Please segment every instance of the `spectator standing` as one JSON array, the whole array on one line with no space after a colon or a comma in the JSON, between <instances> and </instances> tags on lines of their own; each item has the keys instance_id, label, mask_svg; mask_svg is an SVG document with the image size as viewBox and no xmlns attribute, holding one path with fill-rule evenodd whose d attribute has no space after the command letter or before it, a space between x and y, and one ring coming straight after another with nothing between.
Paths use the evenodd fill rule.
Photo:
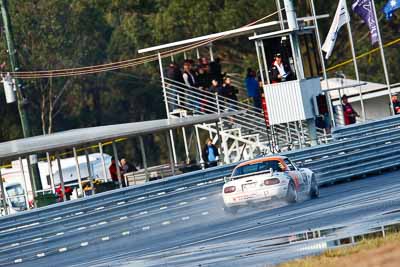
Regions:
<instances>
[{"instance_id":1,"label":"spectator standing","mask_svg":"<svg viewBox=\"0 0 400 267\"><path fill-rule=\"evenodd\" d=\"M259 108L261 108L261 97L259 89L259 84L256 78L256 72L249 68L247 71L247 76L245 80L245 86L247 90L248 96L250 98L252 98L254 107Z\"/></svg>"},{"instance_id":2,"label":"spectator standing","mask_svg":"<svg viewBox=\"0 0 400 267\"><path fill-rule=\"evenodd\" d=\"M205 168L213 167L217 166L219 157L219 153L217 147L213 144L211 139L209 138L208 138L202 152L202 156L205 164Z\"/></svg>"},{"instance_id":3,"label":"spectator standing","mask_svg":"<svg viewBox=\"0 0 400 267\"><path fill-rule=\"evenodd\" d=\"M181 94L182 90L178 88L181 87L184 82L182 73L177 64L176 64L172 62L172 63L169 64L167 71L167 75L166 75L169 80L167 82L171 84L167 87L171 89L171 94L173 99L171 100L170 109L173 110L177 108L179 106L180 102Z\"/></svg>"},{"instance_id":4,"label":"spectator standing","mask_svg":"<svg viewBox=\"0 0 400 267\"><path fill-rule=\"evenodd\" d=\"M193 108L190 104L194 101L189 101L189 97L191 89L196 86L196 82L194 73L192 71L192 66L189 60L186 60L184 64L183 75L182 75L184 83L185 83L186 87L186 89L184 89L184 95L183 100L184 98L184 104L189 108Z\"/></svg>"},{"instance_id":5,"label":"spectator standing","mask_svg":"<svg viewBox=\"0 0 400 267\"><path fill-rule=\"evenodd\" d=\"M204 67L208 65L200 65L199 70L198 68L197 84L200 91L207 91L211 85L211 82L210 77L207 71L208 67L207 68L207 69ZM200 101L200 111L202 112L206 112L206 102L205 98L202 98Z\"/></svg>"},{"instance_id":6,"label":"spectator standing","mask_svg":"<svg viewBox=\"0 0 400 267\"><path fill-rule=\"evenodd\" d=\"M360 117L358 113L353 109L352 105L348 102L348 98L347 95L343 95L342 98L342 105L344 120L344 124L346 125L355 124L356 122L356 117Z\"/></svg>"},{"instance_id":7,"label":"spectator standing","mask_svg":"<svg viewBox=\"0 0 400 267\"><path fill-rule=\"evenodd\" d=\"M392 101L394 112L395 115L399 115L400 113L400 101L399 103L398 97L397 95L393 95L392 97Z\"/></svg>"},{"instance_id":8,"label":"spectator standing","mask_svg":"<svg viewBox=\"0 0 400 267\"><path fill-rule=\"evenodd\" d=\"M225 77L224 82L221 89L221 95L225 97L227 101L226 105L228 110L232 110L234 109L234 105L237 100L237 96L238 90L231 84L231 80L229 77Z\"/></svg>"},{"instance_id":9,"label":"spectator standing","mask_svg":"<svg viewBox=\"0 0 400 267\"><path fill-rule=\"evenodd\" d=\"M110 164L109 169L110 175L114 183L119 184L117 168L121 169L120 170L121 175L123 171L122 169L119 165L119 163L117 167L117 165L114 157L112 157L111 162L111 166ZM121 179L122 181L123 183L123 179Z\"/></svg>"},{"instance_id":10,"label":"spectator standing","mask_svg":"<svg viewBox=\"0 0 400 267\"><path fill-rule=\"evenodd\" d=\"M210 76L211 74L211 79L214 79L218 81L220 85L223 82L222 67L220 63L220 58L216 58L214 61L210 62L209 66Z\"/></svg>"},{"instance_id":11,"label":"spectator standing","mask_svg":"<svg viewBox=\"0 0 400 267\"><path fill-rule=\"evenodd\" d=\"M133 165L132 165L124 158L122 158L120 162L121 162L121 167L123 175L124 174L137 171L137 168Z\"/></svg>"}]
</instances>

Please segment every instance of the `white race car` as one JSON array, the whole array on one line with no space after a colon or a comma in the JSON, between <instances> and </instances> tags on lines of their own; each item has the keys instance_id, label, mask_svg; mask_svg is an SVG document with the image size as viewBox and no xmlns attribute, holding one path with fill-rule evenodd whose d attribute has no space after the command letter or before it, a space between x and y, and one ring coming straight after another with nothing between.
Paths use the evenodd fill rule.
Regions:
<instances>
[{"instance_id":1,"label":"white race car","mask_svg":"<svg viewBox=\"0 0 400 267\"><path fill-rule=\"evenodd\" d=\"M317 180L314 174L310 169L304 168L297 168L287 157L281 156L270 156L252 160L239 164L233 171L231 177L225 179L225 183L223 187L222 193L225 209L228 213L235 213L239 207L251 203L268 201L274 199L283 199L290 203L298 201L298 195L301 191L307 193L311 198L315 198L319 196L319 189Z\"/></svg>"}]
</instances>

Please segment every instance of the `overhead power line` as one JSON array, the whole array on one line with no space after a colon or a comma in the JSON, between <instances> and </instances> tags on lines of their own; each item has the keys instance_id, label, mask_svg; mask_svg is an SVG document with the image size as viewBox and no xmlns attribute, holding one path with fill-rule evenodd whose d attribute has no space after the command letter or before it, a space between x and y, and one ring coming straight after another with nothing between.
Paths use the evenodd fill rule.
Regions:
<instances>
[{"instance_id":1,"label":"overhead power line","mask_svg":"<svg viewBox=\"0 0 400 267\"><path fill-rule=\"evenodd\" d=\"M32 79L51 78L86 75L93 74L110 71L132 67L152 62L158 60L158 54L149 55L137 58L121 61L91 66L72 68L54 70L34 71L29 71L9 72L11 76L22 79ZM218 37L212 38L189 45L173 49L166 51L160 53L162 58L164 58L200 47L222 38L231 35L227 34ZM264 17L250 23L244 26L240 27L241 28L249 27L269 18L277 14L280 11L276 11ZM1 73L4 75L5 73Z\"/></svg>"}]
</instances>

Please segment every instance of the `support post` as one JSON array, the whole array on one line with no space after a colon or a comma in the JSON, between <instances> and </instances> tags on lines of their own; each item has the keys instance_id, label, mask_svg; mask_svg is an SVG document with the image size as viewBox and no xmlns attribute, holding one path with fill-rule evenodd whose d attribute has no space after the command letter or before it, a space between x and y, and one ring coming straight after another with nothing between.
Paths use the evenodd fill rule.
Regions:
<instances>
[{"instance_id":1,"label":"support post","mask_svg":"<svg viewBox=\"0 0 400 267\"><path fill-rule=\"evenodd\" d=\"M304 73L301 55L301 52L298 38L297 33L292 33L291 35L290 33L290 38L294 54L293 54L295 62L297 73L296 72L298 80L304 79ZM293 30L297 30L298 29L298 25L297 21L296 12L293 4L293 0L284 0L284 4L288 23L289 27L289 29Z\"/></svg>"},{"instance_id":2,"label":"support post","mask_svg":"<svg viewBox=\"0 0 400 267\"><path fill-rule=\"evenodd\" d=\"M103 147L102 143L100 142L98 143L101 160L103 173L103 174L105 182L108 182L107 174L107 170L104 158Z\"/></svg>"},{"instance_id":3,"label":"support post","mask_svg":"<svg viewBox=\"0 0 400 267\"><path fill-rule=\"evenodd\" d=\"M276 1L276 5L278 13L278 14L281 30L284 30L284 23L282 10L280 0L276 0L275 3Z\"/></svg>"},{"instance_id":4,"label":"support post","mask_svg":"<svg viewBox=\"0 0 400 267\"><path fill-rule=\"evenodd\" d=\"M119 187L122 188L123 186L122 187L121 173L119 160L118 155L118 153L115 141L113 139L112 144L112 146L113 150L115 163L116 167L118 180L119 184Z\"/></svg>"},{"instance_id":5,"label":"support post","mask_svg":"<svg viewBox=\"0 0 400 267\"><path fill-rule=\"evenodd\" d=\"M89 155L88 150L85 149L85 154L87 167L90 185L92 193L93 196L95 193L95 191L93 181L93 177L92 168L91 170Z\"/></svg>"},{"instance_id":6,"label":"support post","mask_svg":"<svg viewBox=\"0 0 400 267\"><path fill-rule=\"evenodd\" d=\"M175 175L175 167L173 155L171 141L169 134L167 132L166 137L166 139L168 147L169 156L171 171L172 171L172 175Z\"/></svg>"},{"instance_id":7,"label":"support post","mask_svg":"<svg viewBox=\"0 0 400 267\"><path fill-rule=\"evenodd\" d=\"M200 156L199 162L203 170L204 168L204 162L202 156L202 147L199 134L198 128L196 125L194 126L195 130L197 145L199 153L199 158Z\"/></svg>"},{"instance_id":8,"label":"support post","mask_svg":"<svg viewBox=\"0 0 400 267\"><path fill-rule=\"evenodd\" d=\"M221 159L223 159L224 163L227 164L229 163L229 157L228 153L227 144L225 139L223 136L223 135L218 134L218 136L222 146L221 147L221 152L222 150L224 151L223 155L225 156L223 158L222 156L222 152L221 155ZM217 92L215 94L216 98L217 112L219 115L221 112L220 104L219 100L219 96ZM221 118L220 117L219 122L221 129L221 131L224 131L223 122ZM217 122L217 132L219 131L218 124Z\"/></svg>"},{"instance_id":9,"label":"support post","mask_svg":"<svg viewBox=\"0 0 400 267\"><path fill-rule=\"evenodd\" d=\"M190 161L190 157L188 147L187 140L186 131L184 127L182 127L182 132L184 144L186 158L186 162L189 162Z\"/></svg>"},{"instance_id":10,"label":"support post","mask_svg":"<svg viewBox=\"0 0 400 267\"><path fill-rule=\"evenodd\" d=\"M165 80L163 67L162 62L162 58L160 52L158 52L158 57L160 73L162 83L163 93L166 111L167 116L168 120L170 117L170 113L168 105L168 101L167 97ZM177 163L177 159L175 145L174 141L173 132L174 131L170 130L170 135L172 146L173 155L174 159L174 164L176 165Z\"/></svg>"},{"instance_id":11,"label":"support post","mask_svg":"<svg viewBox=\"0 0 400 267\"><path fill-rule=\"evenodd\" d=\"M33 174L32 168L30 166L31 164L30 157L29 154L26 158L27 162L27 166L30 179L32 190L33 203L34 207L37 207L36 202L36 187L34 179Z\"/></svg>"},{"instance_id":12,"label":"support post","mask_svg":"<svg viewBox=\"0 0 400 267\"><path fill-rule=\"evenodd\" d=\"M315 119L312 118L307 120L307 124L311 141L311 146L314 146L318 144L317 139L318 139L316 126L315 123Z\"/></svg>"},{"instance_id":13,"label":"support post","mask_svg":"<svg viewBox=\"0 0 400 267\"><path fill-rule=\"evenodd\" d=\"M350 22L350 20L347 20L347 24L346 22L349 39L352 55L356 78L358 85L360 82L360 78L358 69L358 65L357 61L356 56L353 39ZM359 86L359 92L361 107L363 117L363 121L364 121L368 118L366 118L366 113L363 99L362 90L361 86ZM344 4L346 11L346 15L349 16L350 16L348 12L347 5L346 1L344 0Z\"/></svg>"},{"instance_id":14,"label":"support post","mask_svg":"<svg viewBox=\"0 0 400 267\"><path fill-rule=\"evenodd\" d=\"M66 200L65 188L63 176L61 164L60 157L57 151L56 156L58 169L60 182L62 194L63 194L63 202L67 201Z\"/></svg>"},{"instance_id":15,"label":"support post","mask_svg":"<svg viewBox=\"0 0 400 267\"><path fill-rule=\"evenodd\" d=\"M218 122L215 122L216 129L218 138L217 139L217 145L220 149L221 152L220 155L221 153L220 158L222 158L223 160L224 156L224 152L222 146L221 147L222 141L221 143L222 136L220 134Z\"/></svg>"},{"instance_id":16,"label":"support post","mask_svg":"<svg viewBox=\"0 0 400 267\"><path fill-rule=\"evenodd\" d=\"M46 155L48 166L48 168L50 180L52 192L55 193L54 176L53 177L52 167L51 158L50 160L50 155L47 151L46 153ZM21 161L20 164L22 161L21 159Z\"/></svg>"},{"instance_id":17,"label":"support post","mask_svg":"<svg viewBox=\"0 0 400 267\"><path fill-rule=\"evenodd\" d=\"M395 115L394 110L394 108L392 100L392 94L390 81L388 73L387 67L382 40L379 26L379 22L377 17L375 5L375 1L373 0L371 0L372 7L377 28L378 38L379 45L382 62L383 67L384 71L385 78L388 90L389 97L390 99L391 115Z\"/></svg>"},{"instance_id":18,"label":"support post","mask_svg":"<svg viewBox=\"0 0 400 267\"><path fill-rule=\"evenodd\" d=\"M329 84L326 69L325 61L322 50L321 44L321 40L319 30L319 26L318 21L316 17L316 13L315 9L314 0L311 0L311 7L312 15L314 18L314 22L316 35L318 46L318 50L322 67L323 74L324 80L325 80L327 89L329 89ZM333 127L336 127L336 123L335 119L331 100L330 93L328 90L326 93L329 114L332 124Z\"/></svg>"},{"instance_id":19,"label":"support post","mask_svg":"<svg viewBox=\"0 0 400 267\"><path fill-rule=\"evenodd\" d=\"M146 182L150 181L149 180L149 175L148 171L147 160L146 156L144 143L143 138L142 136L139 136L139 140L141 149L141 153L143 165L144 171L145 169Z\"/></svg>"},{"instance_id":20,"label":"support post","mask_svg":"<svg viewBox=\"0 0 400 267\"><path fill-rule=\"evenodd\" d=\"M6 215L10 214L9 213L7 205L7 198L4 186L3 179L1 173L1 169L0 172L0 183L2 198L2 204L4 208L5 214Z\"/></svg>"},{"instance_id":21,"label":"support post","mask_svg":"<svg viewBox=\"0 0 400 267\"><path fill-rule=\"evenodd\" d=\"M213 45L211 42L209 45L210 60L212 63L214 60Z\"/></svg>"},{"instance_id":22,"label":"support post","mask_svg":"<svg viewBox=\"0 0 400 267\"><path fill-rule=\"evenodd\" d=\"M85 195L83 191L82 184L81 174L79 162L77 154L77 151L75 147L73 147L73 153L75 161L76 173L79 185L79 188L81 195L82 193L85 198Z\"/></svg>"},{"instance_id":23,"label":"support post","mask_svg":"<svg viewBox=\"0 0 400 267\"><path fill-rule=\"evenodd\" d=\"M28 186L27 185L26 176L24 172L23 162L21 157L19 157L19 161L21 172L23 178L25 190L25 195L27 208L28 210L30 209L29 202ZM54 180L53 182L53 194L54 192ZM53 179L53 177L51 174L51 179Z\"/></svg>"}]
</instances>

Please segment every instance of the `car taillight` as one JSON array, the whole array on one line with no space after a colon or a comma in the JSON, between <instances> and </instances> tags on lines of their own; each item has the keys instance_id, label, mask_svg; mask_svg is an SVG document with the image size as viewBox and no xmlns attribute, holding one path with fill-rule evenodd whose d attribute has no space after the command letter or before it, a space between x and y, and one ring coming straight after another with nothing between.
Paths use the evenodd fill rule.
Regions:
<instances>
[{"instance_id":1,"label":"car taillight","mask_svg":"<svg viewBox=\"0 0 400 267\"><path fill-rule=\"evenodd\" d=\"M272 179L268 179L264 181L264 185L268 186L271 185L275 185L280 183L280 180L278 178L274 178Z\"/></svg>"},{"instance_id":2,"label":"car taillight","mask_svg":"<svg viewBox=\"0 0 400 267\"><path fill-rule=\"evenodd\" d=\"M234 186L229 186L224 188L224 193L231 193L236 191L236 187Z\"/></svg>"}]
</instances>

